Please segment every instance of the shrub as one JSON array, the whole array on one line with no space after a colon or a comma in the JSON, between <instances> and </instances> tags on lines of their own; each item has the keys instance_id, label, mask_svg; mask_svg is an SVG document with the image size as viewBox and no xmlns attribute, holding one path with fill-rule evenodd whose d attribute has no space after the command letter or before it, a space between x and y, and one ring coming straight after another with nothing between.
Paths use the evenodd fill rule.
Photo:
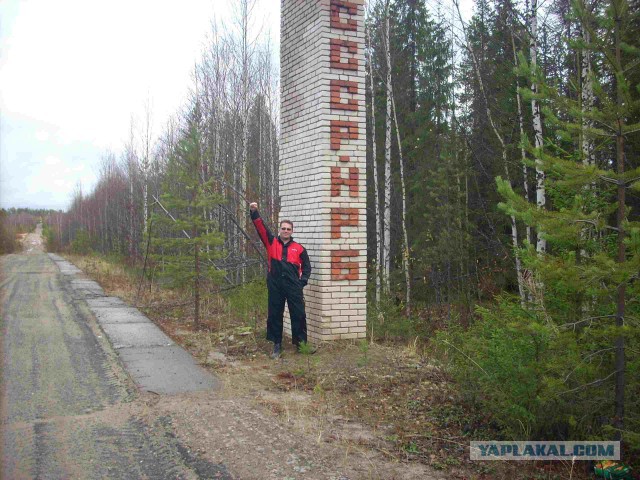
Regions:
<instances>
[{"instance_id":1,"label":"shrub","mask_svg":"<svg viewBox=\"0 0 640 480\"><path fill-rule=\"evenodd\" d=\"M563 440L610 439L613 435L610 415L613 410L613 392L612 371L615 373L612 344L618 332L615 327L600 325L596 322L579 328L569 328L560 324L561 318L552 319L538 312L521 308L519 298L498 297L496 304L488 308L477 307L478 319L467 331L455 325L444 331L438 332L435 341L448 369L458 384L466 400L482 409L507 439L522 439L545 438ZM626 329L627 366L625 437L626 444L637 451L640 444L640 436L636 434L639 423L639 382L636 373L640 363L638 357L632 353L637 351L640 340L637 329Z\"/></svg>"},{"instance_id":2,"label":"shrub","mask_svg":"<svg viewBox=\"0 0 640 480\"><path fill-rule=\"evenodd\" d=\"M367 309L368 315L367 324L370 335L374 341L381 338L395 340L407 340L416 336L416 326L413 319L406 317L403 311L403 305L394 298L386 296L382 296L380 303L376 307L375 302L370 302Z\"/></svg>"},{"instance_id":3,"label":"shrub","mask_svg":"<svg viewBox=\"0 0 640 480\"><path fill-rule=\"evenodd\" d=\"M533 431L539 430L538 419L550 415L544 411L546 404L541 395L544 389L545 356L550 348L550 341L553 335L553 330L519 307L518 303L502 298L498 304L491 309L477 307L479 318L466 332L456 325L436 335L436 344L444 356L451 373L460 386L467 400L480 406L500 428L506 437L520 438L529 437Z\"/></svg>"},{"instance_id":4,"label":"shrub","mask_svg":"<svg viewBox=\"0 0 640 480\"><path fill-rule=\"evenodd\" d=\"M79 230L76 234L75 239L71 243L71 252L74 254L85 255L91 253L91 246L89 234L84 230Z\"/></svg>"},{"instance_id":5,"label":"shrub","mask_svg":"<svg viewBox=\"0 0 640 480\"><path fill-rule=\"evenodd\" d=\"M239 286L227 292L225 296L233 316L241 320L246 325L250 325L255 328L257 323L261 319L266 320L268 303L267 294L267 288L264 279L260 278Z\"/></svg>"}]
</instances>

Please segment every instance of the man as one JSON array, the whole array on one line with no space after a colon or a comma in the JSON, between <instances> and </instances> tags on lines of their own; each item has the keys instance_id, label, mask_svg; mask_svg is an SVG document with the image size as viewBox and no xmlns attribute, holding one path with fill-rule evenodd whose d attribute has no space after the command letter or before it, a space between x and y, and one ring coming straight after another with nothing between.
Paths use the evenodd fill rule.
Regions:
<instances>
[{"instance_id":1,"label":"man","mask_svg":"<svg viewBox=\"0 0 640 480\"><path fill-rule=\"evenodd\" d=\"M282 351L283 319L285 300L287 302L291 319L292 341L297 349L302 342L307 342L307 335L306 318L303 295L303 289L308 281L312 270L306 249L292 239L293 229L293 223L289 220L281 220L279 234L276 238L265 225L259 214L256 202L250 204L251 218L261 240L266 247L268 260L268 273L267 277L268 299L267 339L274 343L272 358L276 359L280 357Z\"/></svg>"}]
</instances>

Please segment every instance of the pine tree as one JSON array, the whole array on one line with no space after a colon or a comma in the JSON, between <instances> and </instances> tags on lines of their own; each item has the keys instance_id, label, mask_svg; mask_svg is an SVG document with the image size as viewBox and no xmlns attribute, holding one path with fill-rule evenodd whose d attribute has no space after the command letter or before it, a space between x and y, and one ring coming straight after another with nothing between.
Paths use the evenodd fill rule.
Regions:
<instances>
[{"instance_id":1,"label":"pine tree","mask_svg":"<svg viewBox=\"0 0 640 480\"><path fill-rule=\"evenodd\" d=\"M541 103L548 123L555 128L555 139L544 149L529 146L530 151L548 178L548 192L553 206L544 208L534 207L513 192L507 181L498 179L498 188L506 200L502 209L542 231L551 249L544 255L536 255L532 246L524 254L525 262L545 284L544 319L552 328L556 354L565 356L549 371L547 383L558 397L571 396L571 402L562 405L567 417L576 418L572 412L581 411L583 421L595 423L592 404L595 398L609 409L610 419L603 428L618 440L627 432L637 432L640 421L638 403L640 383L630 375L638 369L638 358L628 361L626 351L636 351L640 342L639 314L640 226L638 211L629 208L627 190L639 187L640 169L638 154L625 145L628 140L637 141L640 132L638 83L633 84L630 75L640 62L640 50L637 37L630 28L635 17L624 0L610 0L605 12L591 12L584 8L584 2L575 2L574 9L584 29L591 30L574 46L584 51L589 50L599 61L599 76L591 78L595 102L586 110L579 95L566 96L562 90L544 80L537 69L523 69L539 86L539 92L525 92L529 99L534 98ZM596 165L584 161L583 145L585 141L592 143L600 158ZM628 433L625 440L639 442Z\"/></svg>"},{"instance_id":2,"label":"pine tree","mask_svg":"<svg viewBox=\"0 0 640 480\"><path fill-rule=\"evenodd\" d=\"M213 192L212 180L204 181L202 174L202 161L200 135L193 120L169 157L165 181L160 202L163 212L154 214L153 219L154 231L152 241L154 252L153 258L159 262L161 275L168 279L172 287L187 287L192 291L194 300L194 326L200 328L200 311L201 293L208 284L216 285L225 274L215 267L215 260L222 256L221 246L224 241L223 235L219 232L215 220L205 213L222 201L221 197Z\"/></svg>"}]
</instances>

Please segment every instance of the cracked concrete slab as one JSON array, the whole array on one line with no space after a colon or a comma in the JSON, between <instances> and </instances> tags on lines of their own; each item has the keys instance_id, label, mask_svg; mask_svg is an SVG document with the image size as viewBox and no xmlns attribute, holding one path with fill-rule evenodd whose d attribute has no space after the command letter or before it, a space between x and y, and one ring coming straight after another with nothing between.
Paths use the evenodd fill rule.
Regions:
<instances>
[{"instance_id":1,"label":"cracked concrete slab","mask_svg":"<svg viewBox=\"0 0 640 480\"><path fill-rule=\"evenodd\" d=\"M90 308L118 308L122 307L127 306L120 298L116 297L98 297L92 298L85 299Z\"/></svg>"},{"instance_id":2,"label":"cracked concrete slab","mask_svg":"<svg viewBox=\"0 0 640 480\"><path fill-rule=\"evenodd\" d=\"M79 279L75 279L71 281L71 285L74 290L82 290L90 294L104 296L104 291L97 282L90 280Z\"/></svg>"},{"instance_id":3,"label":"cracked concrete slab","mask_svg":"<svg viewBox=\"0 0 640 480\"><path fill-rule=\"evenodd\" d=\"M58 255L51 253L46 254L54 261L60 270L62 274L67 275L74 275L83 272L74 265Z\"/></svg>"},{"instance_id":4,"label":"cracked concrete slab","mask_svg":"<svg viewBox=\"0 0 640 480\"><path fill-rule=\"evenodd\" d=\"M105 323L98 321L116 350L124 348L137 347L166 346L171 346L175 343L155 325L151 323L136 323L130 324Z\"/></svg>"},{"instance_id":5,"label":"cracked concrete slab","mask_svg":"<svg viewBox=\"0 0 640 480\"><path fill-rule=\"evenodd\" d=\"M123 348L118 352L127 369L142 389L158 393L169 394L181 393L187 391L197 391L214 389L218 387L218 381L211 375L195 363L193 357L179 346L169 346L167 347Z\"/></svg>"},{"instance_id":6,"label":"cracked concrete slab","mask_svg":"<svg viewBox=\"0 0 640 480\"><path fill-rule=\"evenodd\" d=\"M137 309L133 307L129 307L123 304L119 308L109 307L89 306L98 320L100 324L116 323L120 324L127 323L152 323L148 318Z\"/></svg>"}]
</instances>

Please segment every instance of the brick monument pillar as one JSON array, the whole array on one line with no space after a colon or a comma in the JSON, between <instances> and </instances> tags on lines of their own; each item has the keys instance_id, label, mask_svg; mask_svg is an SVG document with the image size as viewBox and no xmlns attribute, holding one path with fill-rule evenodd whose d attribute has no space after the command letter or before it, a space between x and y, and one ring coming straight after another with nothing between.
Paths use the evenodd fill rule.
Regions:
<instances>
[{"instance_id":1,"label":"brick monument pillar","mask_svg":"<svg viewBox=\"0 0 640 480\"><path fill-rule=\"evenodd\" d=\"M364 33L364 0L282 0L281 22L281 127L279 184L281 205L280 218L294 221L294 238L308 249L313 269L311 280L305 289L308 335L310 343L329 340L366 337L366 131ZM290 336L290 324L287 319L285 329Z\"/></svg>"}]
</instances>

